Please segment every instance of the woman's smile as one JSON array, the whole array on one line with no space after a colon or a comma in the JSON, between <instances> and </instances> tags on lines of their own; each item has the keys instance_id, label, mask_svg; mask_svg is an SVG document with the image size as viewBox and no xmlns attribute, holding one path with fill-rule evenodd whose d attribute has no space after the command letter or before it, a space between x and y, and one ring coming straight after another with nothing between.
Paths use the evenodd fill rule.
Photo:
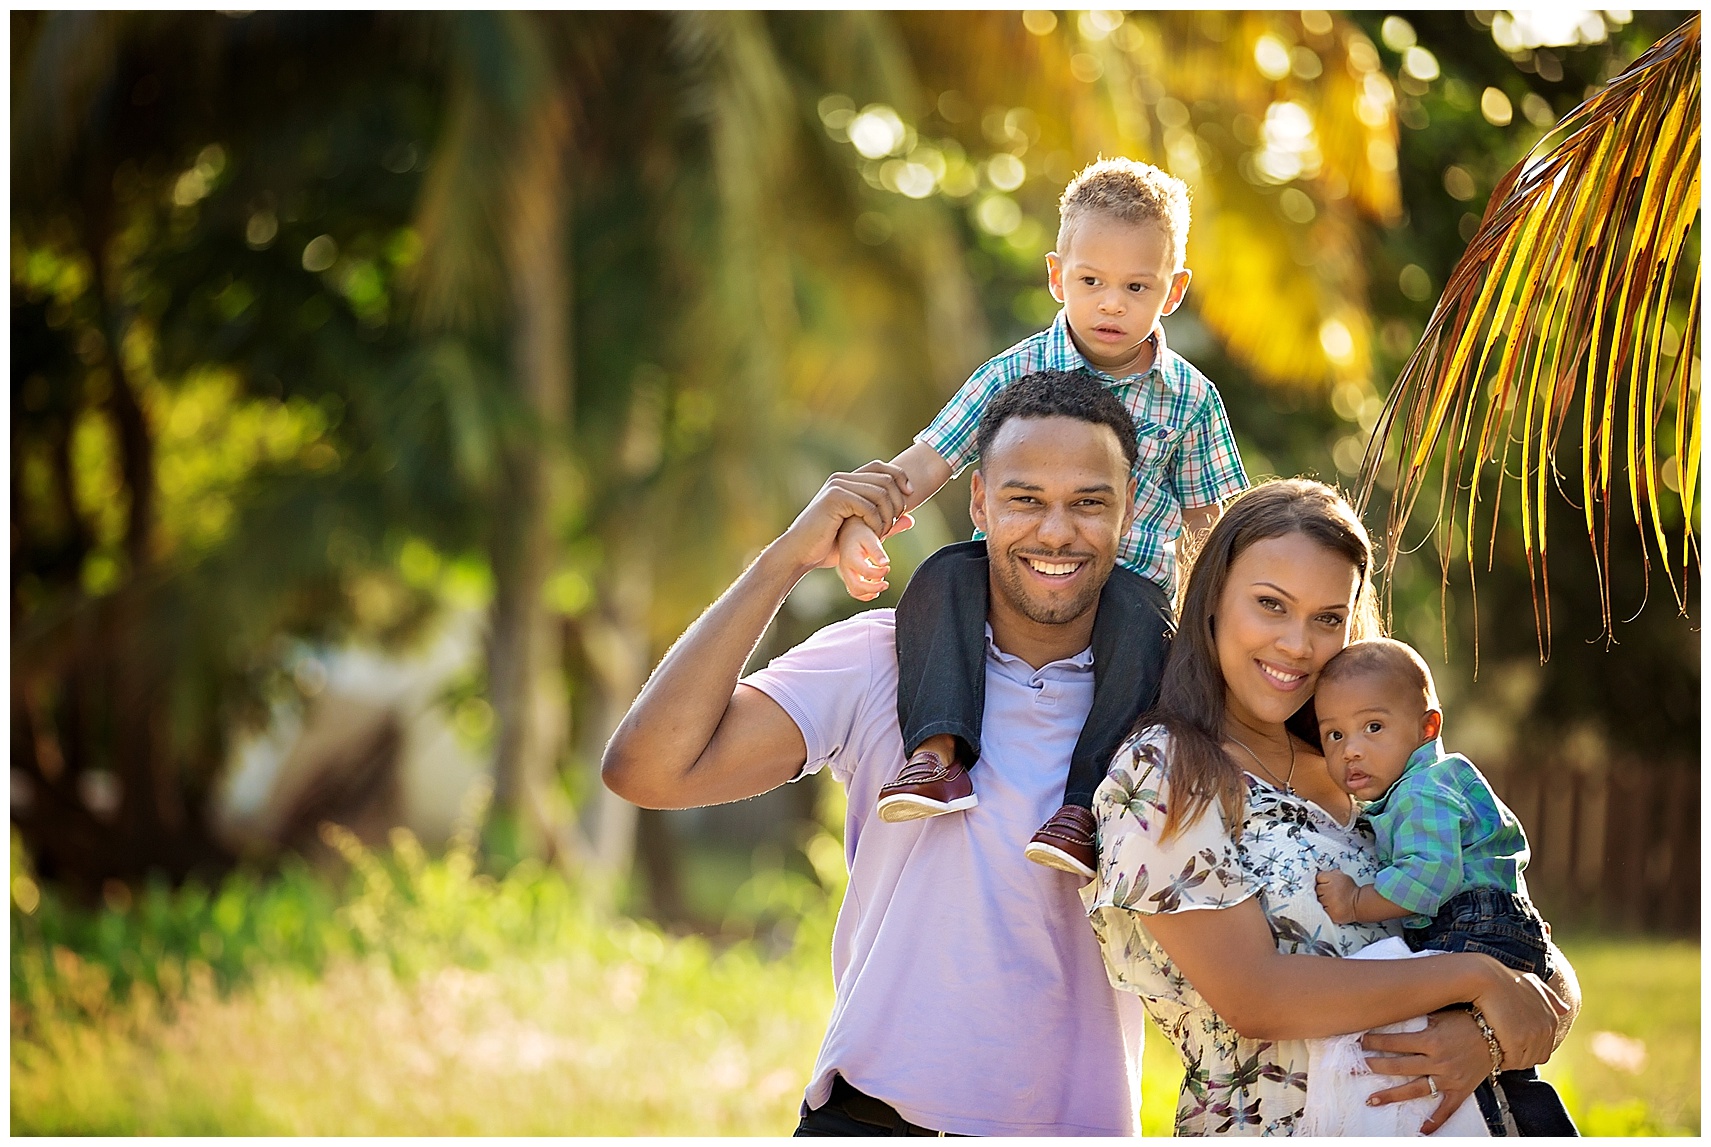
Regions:
<instances>
[{"instance_id":1,"label":"woman's smile","mask_svg":"<svg viewBox=\"0 0 1711 1147\"><path fill-rule=\"evenodd\" d=\"M1306 671L1292 671L1261 660L1255 660L1262 672L1273 686L1283 691L1292 692L1300 689L1309 676Z\"/></svg>"},{"instance_id":2,"label":"woman's smile","mask_svg":"<svg viewBox=\"0 0 1711 1147\"><path fill-rule=\"evenodd\" d=\"M1233 718L1257 730L1280 725L1310 697L1318 671L1346 642L1348 621L1359 586L1359 573L1347 559L1299 533L1258 540L1234 559L1214 621L1216 651L1226 681L1227 705Z\"/></svg>"}]
</instances>

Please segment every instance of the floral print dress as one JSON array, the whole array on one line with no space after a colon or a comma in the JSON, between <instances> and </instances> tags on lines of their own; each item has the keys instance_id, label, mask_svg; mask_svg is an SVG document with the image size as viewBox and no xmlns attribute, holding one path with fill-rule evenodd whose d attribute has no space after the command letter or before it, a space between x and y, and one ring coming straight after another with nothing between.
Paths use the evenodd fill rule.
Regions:
<instances>
[{"instance_id":1,"label":"floral print dress","mask_svg":"<svg viewBox=\"0 0 1711 1147\"><path fill-rule=\"evenodd\" d=\"M1233 839L1217 801L1192 825L1162 843L1160 838L1169 803L1169 735L1156 725L1140 732L1123 746L1092 804L1099 828L1100 862L1098 877L1082 894L1114 986L1138 993L1156 1025L1175 1045L1187 1069L1176 1112L1176 1135L1286 1135L1294 1133L1305 1107L1307 1055L1305 1041L1261 1041L1242 1038L1207 1005L1143 925L1155 913L1226 908L1256 895L1282 952L1344 957L1393 932L1393 926L1378 924L1335 925L1315 895L1315 874L1322 869L1340 869L1361 883L1371 883L1380 868L1370 829L1357 817L1345 826L1302 797L1283 792L1248 774L1244 821Z\"/></svg>"}]
</instances>

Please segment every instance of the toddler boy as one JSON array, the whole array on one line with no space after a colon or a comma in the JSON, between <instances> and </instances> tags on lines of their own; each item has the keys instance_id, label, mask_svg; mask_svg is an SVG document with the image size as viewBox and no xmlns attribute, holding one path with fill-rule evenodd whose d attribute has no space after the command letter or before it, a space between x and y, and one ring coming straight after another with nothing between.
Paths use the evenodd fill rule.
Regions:
<instances>
[{"instance_id":1,"label":"toddler boy","mask_svg":"<svg viewBox=\"0 0 1711 1147\"><path fill-rule=\"evenodd\" d=\"M1413 951L1484 953L1517 970L1550 979L1549 928L1528 897L1523 874L1530 852L1521 824L1467 757L1446 753L1441 739L1442 715L1430 671L1417 652L1401 641L1381 639L1353 643L1334 656L1320 672L1314 700L1323 748L1332 778L1360 802L1376 838L1381 868L1372 884L1357 885L1345 872L1323 871L1316 876L1316 894L1334 923L1402 921L1405 941ZM1480 1106L1495 1134L1502 1134L1502 1107L1510 1107L1523 1134L1576 1134L1554 1090L1529 1069L1498 1074L1506 1099L1500 1104L1488 1081L1478 1092Z\"/></svg>"},{"instance_id":2,"label":"toddler boy","mask_svg":"<svg viewBox=\"0 0 1711 1147\"><path fill-rule=\"evenodd\" d=\"M983 411L999 390L1039 370L1086 370L1111 389L1134 418L1138 448L1136 517L1100 597L1092 641L1096 695L1072 757L1063 806L1025 847L1029 859L1090 879L1096 862L1091 798L1119 743L1155 695L1169 632L1179 538L1209 530L1221 501L1245 488L1246 480L1221 400L1209 379L1166 346L1159 320L1179 307L1191 277L1183 262L1189 222L1188 191L1181 181L1149 165L1119 158L1098 160L1073 178L1061 198L1057 249L1046 257L1050 292L1064 306L1051 326L982 365L895 463L908 475L908 509L922 503L977 457L975 433ZM983 700L988 567L979 541L945 547L919 566L898 605L899 715L909 762L880 792L879 816L893 822L958 812L978 803L968 771L978 761ZM839 537L839 571L852 596L867 601L887 588L888 558L873 530L851 518ZM1073 577L1090 556L1068 549L1022 554L1042 585Z\"/></svg>"}]
</instances>

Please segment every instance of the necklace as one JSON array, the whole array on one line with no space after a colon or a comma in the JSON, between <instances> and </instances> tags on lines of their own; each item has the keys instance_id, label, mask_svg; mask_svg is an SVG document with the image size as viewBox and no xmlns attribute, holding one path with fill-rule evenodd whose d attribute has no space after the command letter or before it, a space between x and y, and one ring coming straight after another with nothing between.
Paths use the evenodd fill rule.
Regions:
<instances>
[{"instance_id":1,"label":"necklace","mask_svg":"<svg viewBox=\"0 0 1711 1147\"><path fill-rule=\"evenodd\" d=\"M1286 732L1286 740L1289 750L1289 768L1281 786L1288 795L1297 795L1291 784L1296 761L1293 739ZM1255 760L1267 777L1274 785L1278 783L1278 778L1252 749L1240 740L1226 733L1227 739L1242 748Z\"/></svg>"}]
</instances>

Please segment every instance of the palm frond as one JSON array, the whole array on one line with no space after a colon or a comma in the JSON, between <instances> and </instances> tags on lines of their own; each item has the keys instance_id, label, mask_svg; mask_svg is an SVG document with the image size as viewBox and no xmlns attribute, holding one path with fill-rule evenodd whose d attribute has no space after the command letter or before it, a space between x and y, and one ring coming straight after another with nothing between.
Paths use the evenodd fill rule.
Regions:
<instances>
[{"instance_id":1,"label":"palm frond","mask_svg":"<svg viewBox=\"0 0 1711 1147\"><path fill-rule=\"evenodd\" d=\"M1644 53L1631 67L1560 122L1494 190L1481 223L1430 317L1420 345L1399 374L1368 447L1358 488L1363 509L1394 443L1396 468L1387 521L1387 562L1406 550L1401 537L1434 466L1441 466L1435 528L1447 585L1451 550L1462 550L1472 574L1483 476L1495 464L1487 569L1493 560L1505 483L1515 481L1542 659L1549 655L1550 621L1546 552L1547 478L1560 485L1559 457L1565 448L1579 453L1581 510L1597 564L1604 634L1611 635L1610 534L1618 474L1627 471L1627 507L1640 533L1645 576L1650 577L1653 542L1679 609L1686 613L1686 583L1700 562L1694 518L1699 449L1698 248L1686 242L1700 212L1700 21L1697 15ZM1670 364L1671 303L1687 312ZM1665 501L1673 496L1682 511L1679 534L1666 525ZM1661 470L1660 446L1673 446L1673 472ZM1563 440L1578 402L1579 434ZM1693 267L1691 296L1682 296L1686 266ZM1673 411L1674 434L1659 433Z\"/></svg>"}]
</instances>

